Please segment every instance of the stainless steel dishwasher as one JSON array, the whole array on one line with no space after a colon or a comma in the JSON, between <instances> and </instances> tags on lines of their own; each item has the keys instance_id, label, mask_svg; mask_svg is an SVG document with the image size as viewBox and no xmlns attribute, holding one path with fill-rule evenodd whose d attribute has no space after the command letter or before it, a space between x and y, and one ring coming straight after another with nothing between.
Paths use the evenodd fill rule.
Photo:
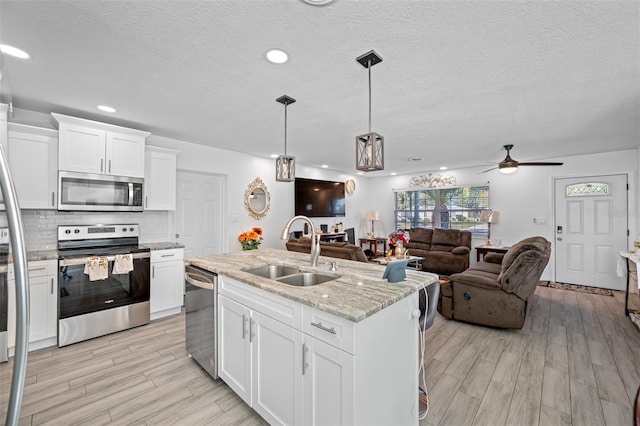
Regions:
<instances>
[{"instance_id":1,"label":"stainless steel dishwasher","mask_svg":"<svg viewBox=\"0 0 640 426\"><path fill-rule=\"evenodd\" d=\"M218 379L217 362L217 337L216 332L217 322L216 318L217 304L217 274L189 265L185 267L185 299L186 321L186 349L190 356L206 371L215 379Z\"/></svg>"}]
</instances>

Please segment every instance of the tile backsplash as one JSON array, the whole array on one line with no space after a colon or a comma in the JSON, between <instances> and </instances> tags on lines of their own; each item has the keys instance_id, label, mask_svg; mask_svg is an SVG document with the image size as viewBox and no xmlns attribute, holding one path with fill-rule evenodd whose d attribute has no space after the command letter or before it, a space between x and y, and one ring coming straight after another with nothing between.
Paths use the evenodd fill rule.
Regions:
<instances>
[{"instance_id":1,"label":"tile backsplash","mask_svg":"<svg viewBox=\"0 0 640 426\"><path fill-rule=\"evenodd\" d=\"M174 241L170 238L169 229L169 211L146 211L141 213L113 212L64 212L53 210L22 210L22 218L25 235L25 243L28 251L50 250L57 248L57 225L64 225L122 224L140 224L140 242L153 242ZM5 214L0 214L0 227L7 227L7 219Z\"/></svg>"}]
</instances>

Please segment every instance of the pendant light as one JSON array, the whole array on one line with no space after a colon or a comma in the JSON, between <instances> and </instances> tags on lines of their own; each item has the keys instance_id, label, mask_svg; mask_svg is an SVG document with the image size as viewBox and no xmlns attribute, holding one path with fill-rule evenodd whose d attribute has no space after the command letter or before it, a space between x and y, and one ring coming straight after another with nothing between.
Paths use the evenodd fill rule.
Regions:
<instances>
[{"instance_id":1,"label":"pendant light","mask_svg":"<svg viewBox=\"0 0 640 426\"><path fill-rule=\"evenodd\" d=\"M284 155L277 156L276 165L276 181L281 182L292 182L295 178L295 157L291 156L287 156L287 108L289 104L296 102L296 100L286 95L283 95L275 100L285 106L284 135Z\"/></svg>"},{"instance_id":2,"label":"pendant light","mask_svg":"<svg viewBox=\"0 0 640 426\"><path fill-rule=\"evenodd\" d=\"M373 49L355 59L368 70L369 80L369 133L356 136L356 170L367 171L384 170L384 137L377 133L371 131L371 67L383 61L382 59Z\"/></svg>"}]
</instances>

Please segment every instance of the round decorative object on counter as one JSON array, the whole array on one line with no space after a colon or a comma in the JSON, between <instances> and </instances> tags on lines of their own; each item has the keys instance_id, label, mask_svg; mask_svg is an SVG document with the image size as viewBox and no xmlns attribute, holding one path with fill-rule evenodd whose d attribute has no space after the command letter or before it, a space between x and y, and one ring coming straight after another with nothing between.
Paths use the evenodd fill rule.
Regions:
<instances>
[{"instance_id":1,"label":"round decorative object on counter","mask_svg":"<svg viewBox=\"0 0 640 426\"><path fill-rule=\"evenodd\" d=\"M354 192L355 192L356 186L356 184L354 180L352 179L347 179L345 182L345 189L346 193L351 194Z\"/></svg>"}]
</instances>

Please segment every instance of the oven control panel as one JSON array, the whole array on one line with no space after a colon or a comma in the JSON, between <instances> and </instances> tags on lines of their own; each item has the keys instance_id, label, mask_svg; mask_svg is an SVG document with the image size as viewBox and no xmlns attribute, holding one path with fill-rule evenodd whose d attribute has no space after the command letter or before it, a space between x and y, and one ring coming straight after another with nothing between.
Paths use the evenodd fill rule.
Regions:
<instances>
[{"instance_id":1,"label":"oven control panel","mask_svg":"<svg viewBox=\"0 0 640 426\"><path fill-rule=\"evenodd\" d=\"M62 241L88 239L109 238L134 237L139 237L139 224L116 224L114 225L62 225L58 226L58 240Z\"/></svg>"}]
</instances>

